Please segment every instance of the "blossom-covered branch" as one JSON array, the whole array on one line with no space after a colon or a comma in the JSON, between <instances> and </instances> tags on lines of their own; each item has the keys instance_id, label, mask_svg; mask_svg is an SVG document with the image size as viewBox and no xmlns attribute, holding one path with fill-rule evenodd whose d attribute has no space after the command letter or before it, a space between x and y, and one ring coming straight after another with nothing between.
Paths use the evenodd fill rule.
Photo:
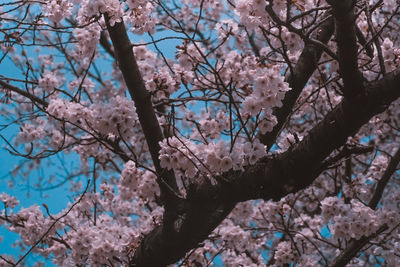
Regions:
<instances>
[{"instance_id":1,"label":"blossom-covered branch","mask_svg":"<svg viewBox=\"0 0 400 267\"><path fill-rule=\"evenodd\" d=\"M111 26L109 17L106 13L105 17L107 28L114 46L119 67L122 73L129 92L135 104L140 123L151 155L154 166L158 175L158 181L163 193L163 197L170 198L175 196L177 188L175 178L173 173L164 169L160 166L159 153L160 147L159 142L163 140L163 135L152 105L150 93L146 88L137 64L135 56L134 56L131 43L127 35L123 20Z\"/></svg>"},{"instance_id":2,"label":"blossom-covered branch","mask_svg":"<svg viewBox=\"0 0 400 267\"><path fill-rule=\"evenodd\" d=\"M378 81L370 83L366 88L365 94L353 99L346 98L329 113L325 117L325 118L309 131L308 135L303 138L298 144L294 144L290 150L277 156L275 156L264 164L260 164L256 167L251 167L242 174L233 176L234 183L236 184L236 189L233 194L242 200L262 198L278 200L285 195L299 190L309 185L324 169L321 169L321 164L325 158L331 154L334 150L344 145L347 139L357 133L358 130L374 116L382 112L394 101L400 97L400 92L398 89L400 85L400 68L383 77Z\"/></svg>"},{"instance_id":3,"label":"blossom-covered branch","mask_svg":"<svg viewBox=\"0 0 400 267\"><path fill-rule=\"evenodd\" d=\"M273 113L277 118L277 122L272 131L265 134L261 134L259 138L261 142L271 148L276 141L276 139L289 117L298 98L309 79L318 66L318 63L322 53L322 48L312 43L306 43L300 56L292 73L291 71L286 79L291 90L286 93L282 103L283 103L281 107L275 109ZM313 38L325 44L329 41L333 33L334 27L333 19L330 18L323 22L313 35Z\"/></svg>"},{"instance_id":4,"label":"blossom-covered branch","mask_svg":"<svg viewBox=\"0 0 400 267\"><path fill-rule=\"evenodd\" d=\"M345 144L346 140L357 132L360 127L367 122L375 115L381 112L400 96L399 88L400 84L400 68L376 82L369 84L365 95L356 99L345 99L318 124L309 133L300 143L294 145L289 151L270 158L264 158L244 171L230 172L224 174L224 178L216 187L204 181L193 186L192 190L188 190L188 196L185 207L175 221L179 223L179 228L169 228L165 225L158 227L144 239L129 266L159 266L172 263L183 256L185 252L194 247L218 225L223 217L239 202L253 199L278 200L290 193L295 193L311 184L319 175L324 170L321 166L324 159L336 149Z\"/></svg>"},{"instance_id":5,"label":"blossom-covered branch","mask_svg":"<svg viewBox=\"0 0 400 267\"><path fill-rule=\"evenodd\" d=\"M370 240L375 237L388 228L388 226L384 224L377 232L370 236L364 236L360 239L356 240L351 240L350 244L345 251L344 251L332 262L330 266L335 267L339 267L347 264L368 242ZM377 205L381 199L384 190L389 180L395 172L400 161L400 149L397 149L396 153L392 157L385 171L380 179L373 195L371 199L367 205L372 209L376 209Z\"/></svg>"},{"instance_id":6,"label":"blossom-covered branch","mask_svg":"<svg viewBox=\"0 0 400 267\"><path fill-rule=\"evenodd\" d=\"M38 261L31 254L60 266L210 266L221 260L224 266L350 266L399 265L400 237L400 191L398 167L400 135L400 44L399 3L394 0L319 1L201 0L165 1L121 0L27 0L0 3L0 60L1 64L0 93L0 137L11 157L23 160L2 176L10 189L0 195L0 225L18 236L14 245L27 253L0 254L0 266ZM21 186L31 192L48 193L49 199L40 199L41 205L28 205L19 192ZM67 199L80 199L69 203L60 212L53 207L54 188L61 188ZM80 194L86 184L85 196Z\"/></svg>"}]
</instances>

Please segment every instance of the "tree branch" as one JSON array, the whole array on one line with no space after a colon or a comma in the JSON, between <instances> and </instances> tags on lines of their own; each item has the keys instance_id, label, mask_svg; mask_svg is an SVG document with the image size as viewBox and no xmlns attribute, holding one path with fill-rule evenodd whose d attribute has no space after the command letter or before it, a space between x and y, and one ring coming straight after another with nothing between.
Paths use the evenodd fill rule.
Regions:
<instances>
[{"instance_id":1,"label":"tree branch","mask_svg":"<svg viewBox=\"0 0 400 267\"><path fill-rule=\"evenodd\" d=\"M351 154L352 155L358 155L368 153L373 151L374 147L372 146L356 146L352 147L344 147L339 153L332 157L325 160L322 164L322 168L324 169L328 168L332 165L337 163L340 160L344 158L350 159Z\"/></svg>"},{"instance_id":2,"label":"tree branch","mask_svg":"<svg viewBox=\"0 0 400 267\"><path fill-rule=\"evenodd\" d=\"M275 109L273 113L276 117L278 122L275 126L272 131L263 135L259 135L258 137L262 143L270 149L276 140L286 122L289 118L295 104L299 96L310 77L317 67L320 58L323 51L322 48L312 43L306 43L297 63L293 71L286 79L291 90L286 93L283 101L283 105L279 108ZM325 44L329 41L333 33L333 18L329 18L321 24L321 25L315 32L313 38Z\"/></svg>"},{"instance_id":3,"label":"tree branch","mask_svg":"<svg viewBox=\"0 0 400 267\"><path fill-rule=\"evenodd\" d=\"M377 236L389 228L385 225L382 225L377 231L377 232L369 236L368 237L364 236L360 239L351 241L347 248L337 257L334 260L329 266L330 267L339 267L346 266L350 261L369 241Z\"/></svg>"},{"instance_id":4,"label":"tree branch","mask_svg":"<svg viewBox=\"0 0 400 267\"><path fill-rule=\"evenodd\" d=\"M107 39L107 37L105 31L101 31L100 36L100 40L99 40L101 45L107 53L111 55L114 59L115 57L114 52L111 45Z\"/></svg>"},{"instance_id":5,"label":"tree branch","mask_svg":"<svg viewBox=\"0 0 400 267\"><path fill-rule=\"evenodd\" d=\"M277 200L289 193L296 192L311 184L314 179L324 170L324 159L332 152L341 146L346 143L347 138L353 135L366 123L374 116L384 111L390 104L400 96L400 68L378 80L367 85L365 93L354 98L345 98L330 112L326 115L324 119L310 130L308 135L300 142L296 144L286 152L267 160L264 164L261 162L249 168L243 173L235 173L239 178L230 178L235 185L233 194L239 197L238 201L260 198Z\"/></svg>"},{"instance_id":6,"label":"tree branch","mask_svg":"<svg viewBox=\"0 0 400 267\"><path fill-rule=\"evenodd\" d=\"M5 82L1 80L0 81L0 85L4 88L14 92L23 96L29 99L34 103L37 103L43 106L43 107L47 107L48 105L48 103L40 98L32 94L17 87Z\"/></svg>"},{"instance_id":7,"label":"tree branch","mask_svg":"<svg viewBox=\"0 0 400 267\"><path fill-rule=\"evenodd\" d=\"M228 215L235 205L234 201L227 201L227 196L223 196L214 191L210 184L204 187L209 189L206 194L197 194L200 192L191 192L191 197L186 200L185 204L180 213L173 222L163 222L163 224L157 227L144 238L135 253L129 264L132 267L145 267L149 266L156 267L163 267L173 263L184 257L187 252L194 248L198 247L201 242L205 240L208 236Z\"/></svg>"},{"instance_id":8,"label":"tree branch","mask_svg":"<svg viewBox=\"0 0 400 267\"><path fill-rule=\"evenodd\" d=\"M146 89L145 84L143 80L133 52L132 45L126 32L126 29L123 21L111 26L109 22L109 18L107 14L104 15L108 31L114 47L114 52L129 92L131 97L134 101L140 124L142 128L158 177L158 183L161 190L162 198L175 198L174 192L171 192L171 188L177 192L177 187L175 178L173 172L165 169L162 169L160 165L159 154L160 147L159 142L163 140L162 132L152 105L150 93Z\"/></svg>"},{"instance_id":9,"label":"tree branch","mask_svg":"<svg viewBox=\"0 0 400 267\"><path fill-rule=\"evenodd\" d=\"M358 68L358 53L357 38L355 22L355 16L353 11L355 3L353 0L329 0L327 1L332 7L335 20L335 35L338 48L337 55L338 53L339 70L344 83L344 92L345 96L353 97L363 92L364 88L364 79Z\"/></svg>"},{"instance_id":10,"label":"tree branch","mask_svg":"<svg viewBox=\"0 0 400 267\"><path fill-rule=\"evenodd\" d=\"M391 159L384 173L378 183L375 192L368 205L371 209L375 209L381 198L384 190L386 186L393 174L395 172L400 161L400 148L398 148L395 154Z\"/></svg>"}]
</instances>

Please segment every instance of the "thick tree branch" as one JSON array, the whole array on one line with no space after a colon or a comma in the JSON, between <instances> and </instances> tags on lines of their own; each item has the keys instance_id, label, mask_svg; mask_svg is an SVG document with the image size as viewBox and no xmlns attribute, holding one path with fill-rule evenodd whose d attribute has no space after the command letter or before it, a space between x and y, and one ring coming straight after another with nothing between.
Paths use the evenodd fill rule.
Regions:
<instances>
[{"instance_id":1,"label":"thick tree branch","mask_svg":"<svg viewBox=\"0 0 400 267\"><path fill-rule=\"evenodd\" d=\"M324 169L324 160L330 153L344 144L349 136L353 135L375 115L385 110L391 102L400 97L400 68L378 81L369 84L364 95L353 98L346 98L319 123L310 132L303 140L285 152L274 157L266 157L253 166L247 167L244 172L232 171L224 174L217 185L211 185L207 178L201 179L191 186L187 193L188 197L180 208L174 221L164 222L144 238L131 261L130 266L165 266L175 262L184 256L186 252L195 247L208 236L211 232L229 213L236 203L247 200L260 198L278 200L287 194L296 192L310 185Z\"/></svg>"},{"instance_id":2,"label":"thick tree branch","mask_svg":"<svg viewBox=\"0 0 400 267\"><path fill-rule=\"evenodd\" d=\"M156 228L146 236L136 251L131 261L129 266L142 267L152 266L153 267L159 267L174 263L183 257L192 249L198 247L201 242L205 240L212 231L225 219L236 204L234 201L229 200L228 196L219 194L206 180L202 181L208 185L202 185L209 190L200 194L194 191L190 193L183 207L174 221L167 222L164 220L162 225Z\"/></svg>"},{"instance_id":3,"label":"thick tree branch","mask_svg":"<svg viewBox=\"0 0 400 267\"><path fill-rule=\"evenodd\" d=\"M177 190L176 180L172 171L168 171L160 167L159 153L160 147L159 142L163 140L162 132L152 105L150 93L146 88L140 72L133 52L132 45L126 32L126 29L123 21L111 26L109 22L109 17L105 14L106 25L114 47L114 52L129 92L131 97L134 101L140 124L142 128L158 177L158 182L162 193L162 197L170 197L175 198L175 193Z\"/></svg>"},{"instance_id":4,"label":"thick tree branch","mask_svg":"<svg viewBox=\"0 0 400 267\"><path fill-rule=\"evenodd\" d=\"M329 0L328 3L332 6L335 19L335 35L337 43L338 51L337 50L339 65L339 70L344 83L344 92L345 96L353 97L363 92L364 88L364 79L358 68L358 55L357 36L356 31L354 10L355 1L351 0Z\"/></svg>"},{"instance_id":5,"label":"thick tree branch","mask_svg":"<svg viewBox=\"0 0 400 267\"><path fill-rule=\"evenodd\" d=\"M259 163L242 174L237 174L240 178L232 178L234 185L234 194L240 197L239 201L258 198L271 199L277 200L289 193L295 192L308 186L323 170L323 161L332 152L341 146L346 143L347 138L353 135L366 123L374 116L384 111L390 104L400 96L400 70L399 68L378 81L370 83L367 87L365 93L354 98L346 98L339 104L319 123L310 130L308 135L300 142L296 144L286 152L272 159L267 160L265 164Z\"/></svg>"},{"instance_id":6,"label":"thick tree branch","mask_svg":"<svg viewBox=\"0 0 400 267\"><path fill-rule=\"evenodd\" d=\"M293 71L286 79L291 90L287 92L284 98L282 107L275 109L273 113L276 117L278 122L271 132L259 136L260 141L269 148L271 148L284 125L289 118L295 104L299 96L310 77L317 67L323 50L322 48L312 43L306 43L297 63ZM332 17L321 24L321 25L315 32L313 38L325 44L329 41L333 33L334 26Z\"/></svg>"},{"instance_id":7,"label":"thick tree branch","mask_svg":"<svg viewBox=\"0 0 400 267\"><path fill-rule=\"evenodd\" d=\"M343 159L346 158L346 160L350 159L352 154L353 155L359 155L367 153L372 152L374 148L373 146L365 146L367 147L361 146L357 146L353 147L344 147L339 153L332 157L325 160L322 164L322 168L324 169L328 168L332 165L337 163L338 161Z\"/></svg>"}]
</instances>

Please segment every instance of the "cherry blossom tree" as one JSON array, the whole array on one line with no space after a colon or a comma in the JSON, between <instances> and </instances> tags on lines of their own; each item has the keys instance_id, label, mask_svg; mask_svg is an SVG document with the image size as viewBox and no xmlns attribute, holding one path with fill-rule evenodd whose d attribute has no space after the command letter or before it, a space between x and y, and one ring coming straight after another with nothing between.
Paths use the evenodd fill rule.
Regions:
<instances>
[{"instance_id":1,"label":"cherry blossom tree","mask_svg":"<svg viewBox=\"0 0 400 267\"><path fill-rule=\"evenodd\" d=\"M38 254L60 266L212 266L218 259L225 266L395 266L400 264L400 189L398 165L400 158L400 111L399 107L400 87L400 3L393 0L302 0L290 1L270 0L183 0L179 1L139 0L5 0L0 3L0 62L11 61L17 70L10 76L0 67L2 129L19 129L12 138L1 136L11 154L24 159L25 163L12 171L14 180L22 180L61 155L79 158L79 168L67 170L70 175L63 180L71 183L73 200L60 213L54 214L44 205L19 208L19 200L4 192L0 194L1 203L0 224L21 237L17 244L25 251L20 257L0 255L0 266L19 265L31 254ZM58 186L53 178L47 177L48 186Z\"/></svg>"}]
</instances>

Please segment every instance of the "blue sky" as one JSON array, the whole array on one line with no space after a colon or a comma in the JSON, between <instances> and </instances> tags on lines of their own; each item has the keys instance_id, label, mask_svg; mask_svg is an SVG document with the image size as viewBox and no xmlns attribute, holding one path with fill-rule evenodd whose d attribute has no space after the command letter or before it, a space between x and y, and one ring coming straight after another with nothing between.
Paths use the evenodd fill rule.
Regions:
<instances>
[{"instance_id":1,"label":"blue sky","mask_svg":"<svg viewBox=\"0 0 400 267\"><path fill-rule=\"evenodd\" d=\"M58 173L60 166L59 164L33 171L26 181L17 177L12 179L10 173L15 167L21 164L24 160L10 154L6 149L7 145L5 141L0 138L0 158L4 162L0 166L0 192L5 192L16 197L20 201L20 205L16 207L15 212L24 207L28 207L35 204L41 206L44 211L42 204L46 204L52 214L58 213L67 206L71 193L69 190L70 184L67 183L60 187L45 192L37 191L31 187L39 181L40 177L48 178L51 173ZM14 255L17 259L26 251L20 251L11 245L18 239L18 235L7 230L4 225L0 227L0 235L3 239L0 243L0 254ZM20 72L13 64L7 56L0 65L0 75L7 77L18 78L24 77ZM157 43L158 48L162 49L167 58L174 58L174 47L182 42L169 39L164 41ZM19 132L18 126L14 125L0 132L5 137L9 140ZM134 37L131 33L131 40L136 42L141 41L151 41L150 37L143 35ZM70 164L79 164L79 160L76 155L71 155L65 160ZM28 266L31 266L40 259L33 255L28 258ZM167 36L169 32L162 32L154 34L155 39L161 38ZM99 67L111 68L105 64L111 64L103 60ZM8 186L11 179L15 181L13 188ZM46 260L46 266L54 266L50 260ZM0 115L0 124L5 123L5 118ZM33 52L34 48L28 49L27 51ZM84 183L85 180L80 180Z\"/></svg>"},{"instance_id":2,"label":"blue sky","mask_svg":"<svg viewBox=\"0 0 400 267\"><path fill-rule=\"evenodd\" d=\"M16 176L14 186L10 188L8 185L11 178L10 172L23 161L23 160L12 155L6 149L7 145L5 141L0 138L0 159L2 160L2 164L0 164L0 192L5 192L16 197L20 201L20 205L16 207L16 211L23 207L28 207L35 204L40 205L44 203L48 206L51 212L55 213L61 211L65 206L68 200L67 196L68 190L67 185L47 192L40 192L29 187L31 185L37 182L38 177L43 174L43 170L34 171L27 181L23 181ZM12 246L18 235L7 230L3 224L0 228L0 235L3 239L0 243L0 254L14 255L17 259L23 252ZM19 70L15 68L7 57L0 65L0 74L7 77L18 77ZM18 127L14 125L0 132L8 140L18 132ZM35 262L39 260L39 258L30 256L28 260L28 265L31 266ZM0 116L0 125L5 122L4 117ZM49 260L45 266L54 266Z\"/></svg>"}]
</instances>

